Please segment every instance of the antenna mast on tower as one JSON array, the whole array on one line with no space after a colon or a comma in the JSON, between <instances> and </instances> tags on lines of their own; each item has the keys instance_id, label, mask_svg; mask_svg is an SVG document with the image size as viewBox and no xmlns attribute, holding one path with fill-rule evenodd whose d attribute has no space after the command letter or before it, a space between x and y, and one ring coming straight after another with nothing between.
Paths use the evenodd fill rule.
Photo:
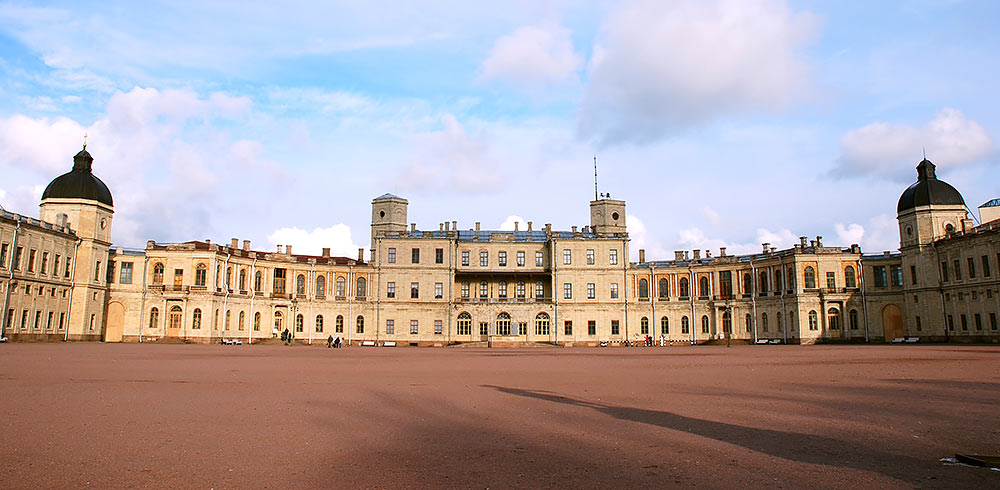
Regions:
<instances>
[{"instance_id":1,"label":"antenna mast on tower","mask_svg":"<svg viewBox=\"0 0 1000 490\"><path fill-rule=\"evenodd\" d=\"M597 169L597 165L596 154L594 157L594 161L595 183L595 201L598 200L598 180Z\"/></svg>"}]
</instances>

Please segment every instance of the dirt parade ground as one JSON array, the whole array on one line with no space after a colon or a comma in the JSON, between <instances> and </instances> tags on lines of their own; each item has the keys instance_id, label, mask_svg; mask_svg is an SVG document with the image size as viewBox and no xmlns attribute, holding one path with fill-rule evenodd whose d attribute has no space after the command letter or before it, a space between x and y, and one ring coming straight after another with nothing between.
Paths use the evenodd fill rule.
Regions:
<instances>
[{"instance_id":1,"label":"dirt parade ground","mask_svg":"<svg viewBox=\"0 0 1000 490\"><path fill-rule=\"evenodd\" d=\"M940 462L956 453L1000 455L1000 348L968 346L725 346L590 349L342 348L270 345L266 346L81 344L0 344L0 488L666 488L1000 488L1000 471Z\"/></svg>"}]
</instances>

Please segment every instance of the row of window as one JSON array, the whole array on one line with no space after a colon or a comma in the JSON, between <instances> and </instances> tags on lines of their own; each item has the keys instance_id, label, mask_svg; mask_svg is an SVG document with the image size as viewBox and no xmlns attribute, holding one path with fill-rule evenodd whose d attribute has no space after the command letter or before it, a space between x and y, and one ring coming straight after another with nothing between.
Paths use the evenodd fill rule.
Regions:
<instances>
[{"instance_id":1,"label":"row of window","mask_svg":"<svg viewBox=\"0 0 1000 490\"><path fill-rule=\"evenodd\" d=\"M997 314L994 312L989 312L990 330L994 331L998 331ZM976 313L973 315L975 326L975 331L983 331L983 321L980 313ZM965 314L959 314L961 331L969 331L969 327L968 316ZM947 317L948 331L955 331L955 327L953 315L949 314ZM917 331L921 330L920 318L919 315L916 319Z\"/></svg>"},{"instance_id":2,"label":"row of window","mask_svg":"<svg viewBox=\"0 0 1000 490\"><path fill-rule=\"evenodd\" d=\"M26 273L35 273L37 264L37 272L41 275L50 275L53 277L59 277L60 273L67 279L71 277L72 258L66 257L64 261L60 254L51 253L43 250L39 256L37 249L29 249L28 254L26 268ZM17 246L13 251L13 256L8 260L10 253L10 244L3 242L0 246L0 268L7 268L9 262L12 270L21 270L24 246ZM50 255L52 260L50 265Z\"/></svg>"},{"instance_id":3,"label":"row of window","mask_svg":"<svg viewBox=\"0 0 1000 490\"><path fill-rule=\"evenodd\" d=\"M766 270L760 270L758 274L759 292L765 294L773 287L774 292L782 291L783 276L779 271L770 276ZM734 289L732 271L719 271L719 294L724 297L732 297ZM815 268L808 265L803 271L804 285L806 289L817 289L817 280ZM846 288L857 288L856 272L853 266L845 266L844 271L844 283ZM708 276L701 276L698 281L698 296L704 298L711 296L711 284ZM689 278L683 277L678 280L678 296L684 298L689 297L691 292ZM657 294L659 298L669 298L670 286L668 278L662 278L658 281ZM754 282L750 273L745 273L743 277L743 295L753 295ZM640 298L650 298L649 281L640 277L638 285L638 294ZM837 287L835 272L826 272L826 287L832 289ZM788 267L787 272L787 284L789 289L795 289L795 275L793 267Z\"/></svg>"},{"instance_id":4,"label":"row of window","mask_svg":"<svg viewBox=\"0 0 1000 490\"><path fill-rule=\"evenodd\" d=\"M991 277L991 271L989 255L981 255L980 260L982 277L986 278ZM967 257L966 262L967 266L966 270L968 279L975 279L977 275L976 261L974 257ZM952 263L955 281L959 281L963 279L962 262L960 259L954 259ZM941 276L942 282L950 282L948 261L941 261ZM997 255L997 264L1000 264L1000 252ZM914 285L916 283L914 278Z\"/></svg>"},{"instance_id":5,"label":"row of window","mask_svg":"<svg viewBox=\"0 0 1000 490\"><path fill-rule=\"evenodd\" d=\"M183 311L180 306L174 305L169 310L166 325L168 329L183 329ZM153 306L150 310L147 328L152 329L159 329L160 313L159 308ZM202 329L202 312L201 308L195 308L192 312L190 328L194 330ZM278 332L284 329L284 315L279 311L274 311L274 331ZM344 315L337 315L335 318L334 333L344 333ZM304 332L304 317L301 313L295 317L294 332ZM315 316L315 333L324 333L324 318L321 314ZM253 318L252 331L261 331L261 312L255 312ZM238 314L237 331L245 331L245 312L241 311ZM364 333L364 315L359 315L356 319L356 333ZM231 330L231 310L226 310L224 319L223 330ZM220 311L216 308L213 323L213 329L218 330L219 315Z\"/></svg>"},{"instance_id":6,"label":"row of window","mask_svg":"<svg viewBox=\"0 0 1000 490\"><path fill-rule=\"evenodd\" d=\"M497 251L497 265L505 268L508 264L508 255L506 251ZM479 251L479 267L489 267L489 251ZM515 263L517 267L521 267L525 266L526 257L524 251L517 251L515 257ZM464 250L460 252L462 266L470 266L471 258L471 251ZM596 261L596 254L594 249L588 249L586 252L586 261L587 265L595 265ZM563 249L563 265L570 265L573 263L572 250L568 249ZM618 250L614 249L609 250L608 261L609 265L618 265ZM541 251L535 251L535 267L544 267L544 253ZM394 257L394 249L390 249L390 257Z\"/></svg>"},{"instance_id":7,"label":"row of window","mask_svg":"<svg viewBox=\"0 0 1000 490\"><path fill-rule=\"evenodd\" d=\"M60 331L64 329L66 312L59 312L56 318L56 312L50 311L45 313L41 310L36 310L33 316L28 309L23 309L21 317L20 326L21 331L35 330ZM11 330L14 325L15 309L10 308L7 312L5 329ZM91 329L93 329L93 320L91 324Z\"/></svg>"},{"instance_id":8,"label":"row of window","mask_svg":"<svg viewBox=\"0 0 1000 490\"><path fill-rule=\"evenodd\" d=\"M274 268L273 290L274 294L284 294L286 290L286 269L280 268ZM198 264L195 269L195 286L206 286L207 266L203 264ZM163 263L156 263L153 268L153 285L163 284L165 270ZM315 296L320 297L326 296L326 276L318 275L315 279ZM295 289L295 295L306 295L306 278L304 274L300 274L296 276ZM346 279L342 276L338 276L335 281L335 288L336 296L345 297L346 289ZM367 296L366 278L360 277L356 281L356 296L361 297ZM122 283L131 283L131 263L122 262ZM254 291L259 293L263 291L263 282L264 276L261 270L255 272L254 283ZM174 277L173 284L177 287L183 286L184 269L174 269ZM242 268L239 272L238 286L240 291L246 291L246 280L247 270ZM231 266L227 269L225 283L227 287L232 287L232 278L233 270ZM128 282L124 281L125 267L128 266ZM217 273L221 275L221 265Z\"/></svg>"}]
</instances>

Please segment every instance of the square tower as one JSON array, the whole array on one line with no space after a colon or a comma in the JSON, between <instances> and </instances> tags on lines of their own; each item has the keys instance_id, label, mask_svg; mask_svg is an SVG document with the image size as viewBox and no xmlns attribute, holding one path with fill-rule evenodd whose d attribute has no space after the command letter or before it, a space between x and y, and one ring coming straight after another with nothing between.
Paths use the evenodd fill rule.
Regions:
<instances>
[{"instance_id":1,"label":"square tower","mask_svg":"<svg viewBox=\"0 0 1000 490\"><path fill-rule=\"evenodd\" d=\"M370 257L374 257L377 237L389 235L401 235L405 233L407 228L407 215L408 201L392 194L387 193L372 200L372 215L371 228Z\"/></svg>"},{"instance_id":2,"label":"square tower","mask_svg":"<svg viewBox=\"0 0 1000 490\"><path fill-rule=\"evenodd\" d=\"M627 232L626 227L625 201L608 199L598 199L590 202L590 207L591 227L599 236L615 234L623 234Z\"/></svg>"}]
</instances>

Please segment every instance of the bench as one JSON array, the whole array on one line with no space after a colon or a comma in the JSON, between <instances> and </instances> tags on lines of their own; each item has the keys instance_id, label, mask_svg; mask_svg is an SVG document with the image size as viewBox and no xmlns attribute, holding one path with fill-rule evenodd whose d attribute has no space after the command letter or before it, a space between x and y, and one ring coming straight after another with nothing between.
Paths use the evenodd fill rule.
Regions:
<instances>
[{"instance_id":1,"label":"bench","mask_svg":"<svg viewBox=\"0 0 1000 490\"><path fill-rule=\"evenodd\" d=\"M383 347L394 347L396 346L396 342L394 341L387 341L383 343Z\"/></svg>"},{"instance_id":2,"label":"bench","mask_svg":"<svg viewBox=\"0 0 1000 490\"><path fill-rule=\"evenodd\" d=\"M904 343L906 340L906 338L904 337L898 337L891 340L891 343Z\"/></svg>"},{"instance_id":3,"label":"bench","mask_svg":"<svg viewBox=\"0 0 1000 490\"><path fill-rule=\"evenodd\" d=\"M771 344L781 344L783 340L779 339L772 339L768 342Z\"/></svg>"},{"instance_id":4,"label":"bench","mask_svg":"<svg viewBox=\"0 0 1000 490\"><path fill-rule=\"evenodd\" d=\"M770 343L768 339L759 339L754 343L757 344L761 345L765 344L769 344Z\"/></svg>"},{"instance_id":5,"label":"bench","mask_svg":"<svg viewBox=\"0 0 1000 490\"><path fill-rule=\"evenodd\" d=\"M364 341L360 344L363 346L374 346L376 345L374 341L370 341Z\"/></svg>"},{"instance_id":6,"label":"bench","mask_svg":"<svg viewBox=\"0 0 1000 490\"><path fill-rule=\"evenodd\" d=\"M905 339L905 343L918 343L920 340L920 338L918 337L908 337Z\"/></svg>"}]
</instances>

